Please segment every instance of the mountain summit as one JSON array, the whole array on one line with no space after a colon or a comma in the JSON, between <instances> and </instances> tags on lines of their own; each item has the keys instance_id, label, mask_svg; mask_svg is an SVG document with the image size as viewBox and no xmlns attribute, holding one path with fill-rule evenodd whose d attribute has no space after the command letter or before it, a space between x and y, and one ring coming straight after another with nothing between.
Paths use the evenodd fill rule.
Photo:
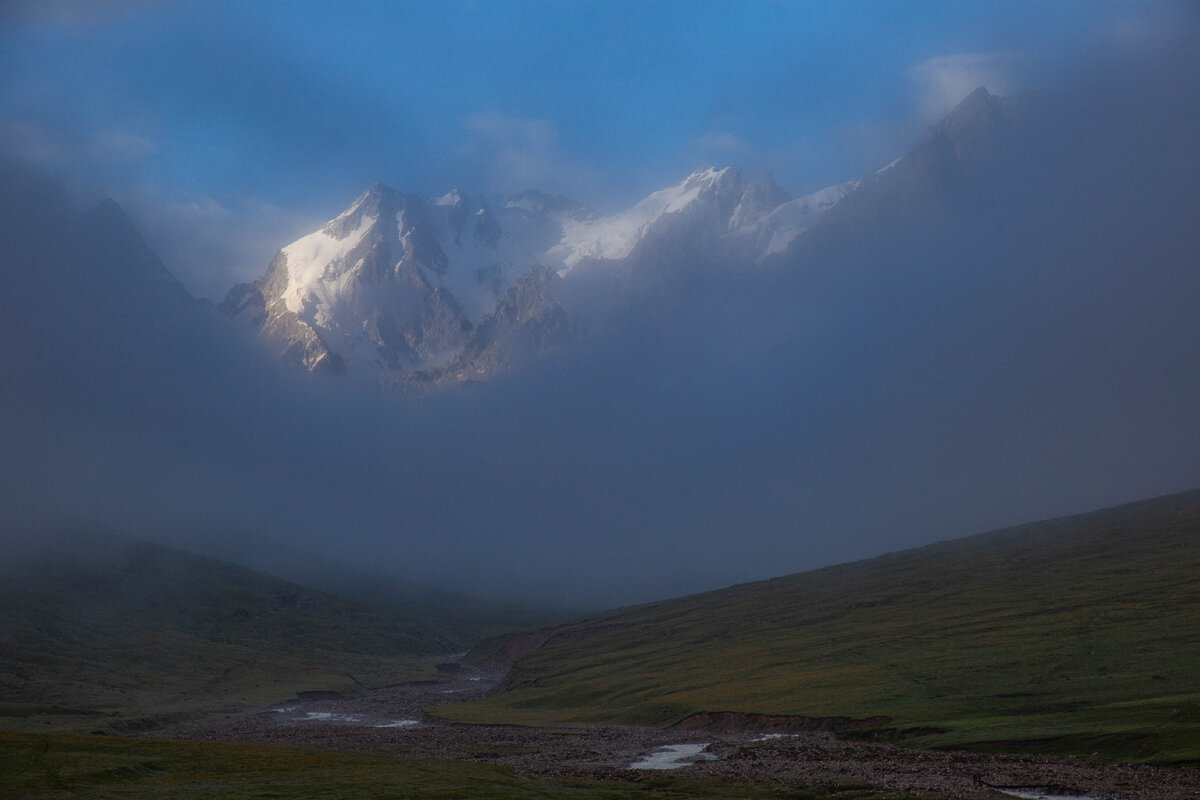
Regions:
<instances>
[{"instance_id":1,"label":"mountain summit","mask_svg":"<svg viewBox=\"0 0 1200 800\"><path fill-rule=\"evenodd\" d=\"M626 211L603 217L579 202L530 189L512 196L502 206L456 189L430 201L375 183L344 211L316 231L281 249L261 279L234 287L220 307L262 333L284 360L313 372L350 373L389 380L404 376L489 375L512 358L497 354L497 325L508 330L514 323L514 303L521 307L522 326L532 319L554 320L550 329L520 336L526 343L560 341L572 327L559 282L573 282L576 273L626 275L646 260L688 262L688 250L722 241L740 251L736 261L757 260L764 248L778 247L777 237L797 234L845 193L837 187L822 204L806 198L803 214L790 213L767 224L767 218L789 203L790 197L766 174L749 179L737 167L705 167L676 184L653 193ZM470 363L472 353L490 352L487 368ZM477 326L486 321L486 335L471 337ZM674 252L671 242L687 241L690 246ZM575 291L574 302L589 302Z\"/></svg>"},{"instance_id":2,"label":"mountain summit","mask_svg":"<svg viewBox=\"0 0 1200 800\"><path fill-rule=\"evenodd\" d=\"M818 238L806 234L818 225L852 243L881 224L912 231L970 199L966 186L1037 155L1011 149L1046 137L1030 129L1030 120L1046 116L1025 99L996 97L980 86L906 154L878 172L793 199L767 174L748 177L736 166L700 168L677 183L654 192L626 210L604 216L578 201L530 189L499 202L455 189L431 200L375 183L345 210L314 232L281 249L262 278L233 288L220 308L260 332L285 361L312 372L349 373L389 383L438 383L482 379L511 368L518 356L556 346L641 293L669 301L687 286L703 285L709 276L761 265L788 267Z\"/></svg>"}]
</instances>

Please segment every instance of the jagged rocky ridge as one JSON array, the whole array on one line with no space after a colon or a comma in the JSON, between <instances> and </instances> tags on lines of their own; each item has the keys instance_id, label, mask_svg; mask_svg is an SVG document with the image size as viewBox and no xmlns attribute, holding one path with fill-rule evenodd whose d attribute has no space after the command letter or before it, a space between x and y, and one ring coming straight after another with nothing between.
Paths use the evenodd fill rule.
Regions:
<instances>
[{"instance_id":1,"label":"jagged rocky ridge","mask_svg":"<svg viewBox=\"0 0 1200 800\"><path fill-rule=\"evenodd\" d=\"M608 310L650 289L658 296L673 293L714 269L727 273L792 262L815 227L875 225L882 219L927 215L949 199L964 170L976 169L1004 146L1005 128L1021 116L1022 103L991 95L981 86L901 158L875 173L792 200L767 174L747 178L737 167L701 169L677 184L651 194L626 211L606 216L570 199L529 189L499 204L455 190L431 201L376 183L319 230L281 249L261 279L234 287L219 308L258 331L284 361L312 372L346 373L409 386L483 380L507 370L531 354L562 346Z\"/></svg>"},{"instance_id":2,"label":"jagged rocky ridge","mask_svg":"<svg viewBox=\"0 0 1200 800\"><path fill-rule=\"evenodd\" d=\"M636 284L638 272L670 274L718 251L729 263L752 264L781 249L860 183L843 184L794 201L767 175L749 178L736 168L709 168L649 196L627 211L605 217L576 201L531 190L512 196L500 207L457 190L431 201L376 184L364 192L348 209L317 231L281 249L261 279L235 287L219 307L259 331L284 360L312 372L347 373L414 385L484 379L506 370L527 355L566 343L580 328L581 306L598 302L595 277L620 285Z\"/></svg>"}]
</instances>

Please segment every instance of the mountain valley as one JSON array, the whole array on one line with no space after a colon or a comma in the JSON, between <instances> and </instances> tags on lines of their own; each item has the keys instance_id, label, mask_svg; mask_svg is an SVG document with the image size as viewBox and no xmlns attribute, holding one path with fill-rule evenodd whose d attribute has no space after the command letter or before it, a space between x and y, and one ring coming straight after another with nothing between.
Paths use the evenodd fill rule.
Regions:
<instances>
[{"instance_id":1,"label":"mountain valley","mask_svg":"<svg viewBox=\"0 0 1200 800\"><path fill-rule=\"evenodd\" d=\"M530 632L502 634L481 643L465 659L443 651L457 642L392 608L370 607L234 566L110 533L78 531L27 557L18 577L6 576L0 634L0 768L19 797L115 797L152 791L163 797L264 796L284 784L293 797L321 797L331 787L422 798L463 791L514 797L683 797L1000 798L1007 793L1176 800L1193 796L1199 777L1197 696L1192 660L1200 492L1192 492L956 540L859 562L603 614ZM675 763L662 753L695 753Z\"/></svg>"},{"instance_id":2,"label":"mountain valley","mask_svg":"<svg viewBox=\"0 0 1200 800\"><path fill-rule=\"evenodd\" d=\"M995 799L1007 796L1182 800L1200 792L1200 489L1200 387L1200 159L1196 155L1197 97L1170 88L1114 93L1110 78L1070 92L969 93L884 167L794 197L766 173L706 166L612 214L538 188L501 196L458 189L431 198L374 183L319 228L280 247L263 272L214 303L193 297L114 200L83 210L75 189L31 166L0 159L6 281L0 300L0 411L6 434L0 488L0 797L362 797Z\"/></svg>"}]
</instances>

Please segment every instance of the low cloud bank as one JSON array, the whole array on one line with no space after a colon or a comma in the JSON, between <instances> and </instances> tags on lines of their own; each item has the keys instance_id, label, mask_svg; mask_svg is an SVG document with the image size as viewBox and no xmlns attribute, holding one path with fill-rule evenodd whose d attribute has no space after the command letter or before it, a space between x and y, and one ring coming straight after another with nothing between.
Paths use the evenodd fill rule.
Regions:
<instances>
[{"instance_id":1,"label":"low cloud bank","mask_svg":"<svg viewBox=\"0 0 1200 800\"><path fill-rule=\"evenodd\" d=\"M1200 100L1165 87L1195 84L1197 59L1180 48L1133 69L1093 77L1016 128L1040 134L1001 153L990 172L933 177L946 194L898 223L884 210L861 208L776 264L719 278L704 289L647 298L576 346L483 388L452 390L419 401L281 373L208 306L188 302L157 278L150 255L129 259L129 233L114 216L81 216L53 182L11 162L4 164L0 205L8 231L0 342L6 367L0 397L7 438L0 464L5 527L14 533L59 519L86 518L176 541L235 535L271 537L360 566L481 593L600 605L638 601L777 575L988 528L1199 485L1200 308L1199 160Z\"/></svg>"}]
</instances>

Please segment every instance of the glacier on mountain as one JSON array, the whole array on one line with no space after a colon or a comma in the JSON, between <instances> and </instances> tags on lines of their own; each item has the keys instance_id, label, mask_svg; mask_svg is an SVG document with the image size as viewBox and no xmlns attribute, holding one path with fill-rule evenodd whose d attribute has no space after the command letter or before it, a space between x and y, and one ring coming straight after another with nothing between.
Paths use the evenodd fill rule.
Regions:
<instances>
[{"instance_id":1,"label":"glacier on mountain","mask_svg":"<svg viewBox=\"0 0 1200 800\"><path fill-rule=\"evenodd\" d=\"M628 273L640 247L662 233L698 244L711 241L733 262L753 264L782 251L861 182L840 184L794 200L766 174L748 178L736 167L704 167L673 186L656 191L625 211L605 216L573 200L528 189L499 204L455 189L429 201L377 183L366 190L345 211L314 232L282 248L265 275L256 282L235 287L221 306L228 314L248 320L286 359L309 369L383 377L444 375L483 375L512 360L495 352L520 329L522 342L561 342L572 326L563 320L571 314L556 282L543 276L522 290L522 320L507 312L489 323L488 344L467 345L476 326L495 315L507 294L535 269L548 270L570 286L577 273ZM464 363L469 352L488 353L488 365ZM535 318L552 327L539 333L528 328ZM508 334L499 337L494 328L502 320ZM575 304L588 302L576 292L570 294ZM670 260L659 248L652 257Z\"/></svg>"}]
</instances>

